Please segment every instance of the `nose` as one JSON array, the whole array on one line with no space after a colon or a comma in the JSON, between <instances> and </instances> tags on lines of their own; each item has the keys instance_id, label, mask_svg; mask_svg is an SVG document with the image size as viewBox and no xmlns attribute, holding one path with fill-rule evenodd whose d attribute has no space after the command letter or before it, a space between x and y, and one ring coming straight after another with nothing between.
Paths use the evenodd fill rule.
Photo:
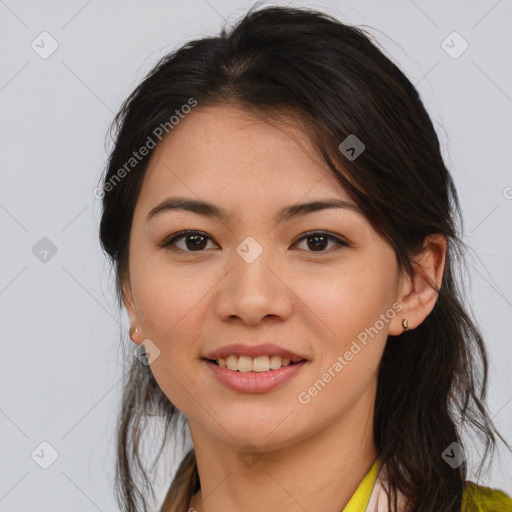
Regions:
<instances>
[{"instance_id":1,"label":"nose","mask_svg":"<svg viewBox=\"0 0 512 512\"><path fill-rule=\"evenodd\" d=\"M293 293L278 265L269 250L264 250L255 260L247 259L235 252L229 263L229 272L220 282L217 288L216 307L217 315L224 320L230 320L237 318L249 325L256 325L268 316L285 319L291 314Z\"/></svg>"}]
</instances>

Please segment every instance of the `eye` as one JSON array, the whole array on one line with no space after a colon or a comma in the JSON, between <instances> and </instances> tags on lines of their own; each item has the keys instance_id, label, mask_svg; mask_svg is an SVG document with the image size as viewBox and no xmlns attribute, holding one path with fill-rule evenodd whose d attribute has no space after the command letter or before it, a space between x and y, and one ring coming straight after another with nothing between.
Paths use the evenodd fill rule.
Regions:
<instances>
[{"instance_id":1,"label":"eye","mask_svg":"<svg viewBox=\"0 0 512 512\"><path fill-rule=\"evenodd\" d=\"M205 234L198 231L183 231L173 235L165 240L159 247L164 248L168 248L173 251L192 252L203 252L206 240L212 240ZM181 247L177 246L175 242L184 240L185 245Z\"/></svg>"},{"instance_id":2,"label":"eye","mask_svg":"<svg viewBox=\"0 0 512 512\"><path fill-rule=\"evenodd\" d=\"M341 246L350 247L349 243L329 233L321 231L316 232L312 232L307 234L298 240L297 242L306 241L306 246L314 249L306 252L314 252L318 253L333 252L324 250L326 246L329 242L333 242L337 247L333 250L338 250Z\"/></svg>"},{"instance_id":3,"label":"eye","mask_svg":"<svg viewBox=\"0 0 512 512\"><path fill-rule=\"evenodd\" d=\"M163 248L168 248L173 251L189 252L203 252L208 241L212 241L210 237L204 233L199 231L183 231L170 236L157 246ZM321 231L309 233L299 239L296 243L306 241L307 247L313 247L313 249L306 252L320 253L333 252L324 250L331 241L335 244L335 251L341 246L350 247L349 243L329 233ZM183 241L185 244L180 247L176 243Z\"/></svg>"}]
</instances>

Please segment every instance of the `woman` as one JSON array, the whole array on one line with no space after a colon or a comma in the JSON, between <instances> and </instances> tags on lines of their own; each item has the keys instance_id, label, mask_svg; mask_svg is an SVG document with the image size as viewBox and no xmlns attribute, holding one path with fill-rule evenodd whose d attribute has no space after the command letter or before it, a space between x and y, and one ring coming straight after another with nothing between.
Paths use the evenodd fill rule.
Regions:
<instances>
[{"instance_id":1,"label":"woman","mask_svg":"<svg viewBox=\"0 0 512 512\"><path fill-rule=\"evenodd\" d=\"M407 511L512 510L512 500L502 492L468 483L461 427L470 426L485 439L486 458L500 435L494 428L485 405L487 358L482 338L467 312L456 279L456 264L464 254L455 215L461 216L456 191L442 158L435 130L414 86L362 31L313 10L271 7L251 11L229 32L191 42L163 58L125 102L115 120L116 138L105 177L100 240L115 266L119 304L126 307L131 323L130 336L138 348L126 376L118 429L117 497L122 510L146 510L151 484L140 458L148 417L165 419L163 444L182 419L189 428L193 446L180 465L160 511L276 511ZM139 472L145 481L141 490L137 484Z\"/></svg>"}]
</instances>

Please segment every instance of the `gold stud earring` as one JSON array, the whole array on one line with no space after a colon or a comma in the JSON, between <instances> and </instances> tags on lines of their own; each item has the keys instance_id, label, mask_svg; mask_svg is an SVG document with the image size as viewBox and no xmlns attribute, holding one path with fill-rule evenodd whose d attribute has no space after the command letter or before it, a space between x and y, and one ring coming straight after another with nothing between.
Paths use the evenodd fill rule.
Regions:
<instances>
[{"instance_id":1,"label":"gold stud earring","mask_svg":"<svg viewBox=\"0 0 512 512\"><path fill-rule=\"evenodd\" d=\"M404 329L404 331L407 331L409 328L408 324L408 320L404 318L402 321L402 325Z\"/></svg>"},{"instance_id":2,"label":"gold stud earring","mask_svg":"<svg viewBox=\"0 0 512 512\"><path fill-rule=\"evenodd\" d=\"M130 337L135 344L136 342L133 338L133 334L136 333L141 332L139 328L135 327L131 327L129 333L130 333Z\"/></svg>"}]
</instances>

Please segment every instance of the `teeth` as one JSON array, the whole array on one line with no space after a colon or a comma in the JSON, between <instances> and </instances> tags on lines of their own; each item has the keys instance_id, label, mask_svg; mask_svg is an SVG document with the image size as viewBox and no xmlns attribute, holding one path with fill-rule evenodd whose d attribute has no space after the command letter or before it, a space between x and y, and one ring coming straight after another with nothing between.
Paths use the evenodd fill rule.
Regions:
<instances>
[{"instance_id":1,"label":"teeth","mask_svg":"<svg viewBox=\"0 0 512 512\"><path fill-rule=\"evenodd\" d=\"M280 356L274 355L270 356L266 355L253 358L246 356L229 355L226 359L222 358L216 359L219 366L233 371L248 372L252 371L255 372L264 372L270 370L276 370L283 366L289 366L291 363L290 359L281 358Z\"/></svg>"},{"instance_id":2,"label":"teeth","mask_svg":"<svg viewBox=\"0 0 512 512\"><path fill-rule=\"evenodd\" d=\"M247 372L252 371L253 367L253 362L252 358L245 356L240 356L238 359L238 370L242 372Z\"/></svg>"},{"instance_id":3,"label":"teeth","mask_svg":"<svg viewBox=\"0 0 512 512\"><path fill-rule=\"evenodd\" d=\"M289 365L285 362L291 362L288 359L282 360L281 356L273 355L270 357L269 365L270 369L276 369L280 368L281 364L285 366Z\"/></svg>"}]
</instances>

